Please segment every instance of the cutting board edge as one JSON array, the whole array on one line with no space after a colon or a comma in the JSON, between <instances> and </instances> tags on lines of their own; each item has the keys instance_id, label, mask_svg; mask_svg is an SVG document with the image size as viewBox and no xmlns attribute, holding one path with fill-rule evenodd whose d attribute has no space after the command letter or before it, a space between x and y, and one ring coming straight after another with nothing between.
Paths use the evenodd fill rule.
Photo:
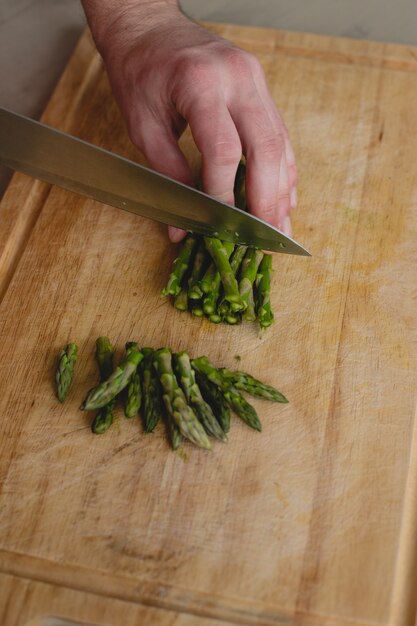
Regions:
<instances>
[{"instance_id":1,"label":"cutting board edge","mask_svg":"<svg viewBox=\"0 0 417 626\"><path fill-rule=\"evenodd\" d=\"M268 606L260 602L246 602L243 609L241 600L212 594L207 594L153 581L140 580L128 577L113 576L103 572L98 572L68 563L59 563L31 555L0 549L0 572L20 578L35 581L115 599L176 612L221 620L222 622L258 626L375 626L374 622L341 618L337 616L321 614L298 610L292 611Z\"/></svg>"},{"instance_id":2,"label":"cutting board edge","mask_svg":"<svg viewBox=\"0 0 417 626\"><path fill-rule=\"evenodd\" d=\"M280 51L286 56L299 56L308 57L325 61L353 65L364 65L381 67L388 69L403 71L417 71L417 46L370 40L356 39L338 36L336 37L301 31L289 31L265 27L256 27L245 25L238 25L240 32L236 37L231 32L231 37L237 45L244 46L245 41L250 39L252 47L255 47L256 52L263 53ZM202 21L201 25L215 32L222 33L222 36L227 37L229 26L232 30L236 25L218 22ZM269 42L271 32L276 34L273 46Z\"/></svg>"}]
</instances>

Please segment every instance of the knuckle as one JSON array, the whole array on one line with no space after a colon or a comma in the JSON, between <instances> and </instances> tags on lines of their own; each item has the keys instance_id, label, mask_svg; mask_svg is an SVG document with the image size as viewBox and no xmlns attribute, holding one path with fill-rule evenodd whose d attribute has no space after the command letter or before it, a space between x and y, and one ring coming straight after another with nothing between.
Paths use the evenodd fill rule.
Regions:
<instances>
[{"instance_id":1,"label":"knuckle","mask_svg":"<svg viewBox=\"0 0 417 626\"><path fill-rule=\"evenodd\" d=\"M241 157L242 151L241 147L237 141L235 141L228 137L220 137L208 145L207 144L206 155L215 165L232 165L237 163Z\"/></svg>"},{"instance_id":2,"label":"knuckle","mask_svg":"<svg viewBox=\"0 0 417 626\"><path fill-rule=\"evenodd\" d=\"M260 199L256 204L257 213L262 216L267 221L272 220L276 216L277 212L277 203L269 200L264 199Z\"/></svg>"},{"instance_id":3,"label":"knuckle","mask_svg":"<svg viewBox=\"0 0 417 626\"><path fill-rule=\"evenodd\" d=\"M242 49L230 47L225 49L224 53L224 58L233 74L239 76L240 79L249 77L252 73L254 67L257 62L254 56Z\"/></svg>"},{"instance_id":4,"label":"knuckle","mask_svg":"<svg viewBox=\"0 0 417 626\"><path fill-rule=\"evenodd\" d=\"M258 150L259 156L261 161L267 164L273 164L279 162L284 151L284 144L280 137L276 136L266 137L259 141Z\"/></svg>"},{"instance_id":5,"label":"knuckle","mask_svg":"<svg viewBox=\"0 0 417 626\"><path fill-rule=\"evenodd\" d=\"M201 85L205 85L212 76L212 69L213 65L211 59L200 55L189 55L180 60L177 65L177 75L187 82L188 84L200 86Z\"/></svg>"}]
</instances>

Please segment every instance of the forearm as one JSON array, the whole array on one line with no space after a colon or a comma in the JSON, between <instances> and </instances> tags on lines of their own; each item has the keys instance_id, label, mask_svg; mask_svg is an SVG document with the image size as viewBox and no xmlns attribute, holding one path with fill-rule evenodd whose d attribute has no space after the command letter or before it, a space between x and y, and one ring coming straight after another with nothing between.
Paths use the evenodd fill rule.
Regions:
<instances>
[{"instance_id":1,"label":"forearm","mask_svg":"<svg viewBox=\"0 0 417 626\"><path fill-rule=\"evenodd\" d=\"M118 0L81 0L85 13L97 47L100 53L103 54L107 46L110 36L112 41L123 49L127 39L131 41L134 37L139 37L165 22L169 23L174 13L177 17L180 11L178 0L129 0L122 2Z\"/></svg>"}]
</instances>

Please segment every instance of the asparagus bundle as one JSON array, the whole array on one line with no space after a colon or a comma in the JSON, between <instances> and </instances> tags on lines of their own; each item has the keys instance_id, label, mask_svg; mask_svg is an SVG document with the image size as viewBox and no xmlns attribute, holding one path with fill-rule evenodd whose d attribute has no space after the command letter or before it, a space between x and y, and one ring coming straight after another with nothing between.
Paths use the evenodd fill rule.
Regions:
<instances>
[{"instance_id":1,"label":"asparagus bundle","mask_svg":"<svg viewBox=\"0 0 417 626\"><path fill-rule=\"evenodd\" d=\"M126 355L114 370L112 360L114 351L108 337L100 337L96 343L96 355L100 370L100 384L89 392L80 409L99 410L93 420L92 429L95 434L105 433L112 424L117 397L121 394L125 397L125 413L126 417L142 416L145 433L151 433L160 421L166 421L169 438L173 449L177 449L185 439L204 449L213 449L209 436L225 442L230 428L231 410L253 429L261 431L261 423L255 409L246 399L241 392L271 401L284 403L288 400L276 389L241 371L232 371L226 368L216 368L205 355L192 360L185 350L174 354L167 348L154 349L150 348L140 348L136 342L126 343Z\"/></svg>"},{"instance_id":2,"label":"asparagus bundle","mask_svg":"<svg viewBox=\"0 0 417 626\"><path fill-rule=\"evenodd\" d=\"M214 323L222 322L235 325L242 321L253 321L258 319L262 329L272 324L273 316L270 303L271 265L272 257L255 248L222 241L215 237L204 237L189 233L185 239L175 260L167 285L162 291L162 296L173 296L174 307L180 311L190 311L194 316L203 317ZM241 161L236 174L234 193L236 206L246 211L245 178L245 165ZM268 258L263 264L264 257Z\"/></svg>"}]
</instances>

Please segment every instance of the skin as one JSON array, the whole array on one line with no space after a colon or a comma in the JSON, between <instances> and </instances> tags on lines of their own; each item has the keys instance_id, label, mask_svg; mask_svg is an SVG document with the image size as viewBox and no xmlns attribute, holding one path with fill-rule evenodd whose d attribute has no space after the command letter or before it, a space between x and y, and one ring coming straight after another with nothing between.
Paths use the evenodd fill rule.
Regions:
<instances>
[{"instance_id":1,"label":"skin","mask_svg":"<svg viewBox=\"0 0 417 626\"><path fill-rule=\"evenodd\" d=\"M188 123L202 159L202 179L204 191L220 200L233 204L233 184L236 171L242 152L247 160L246 188L248 204L252 213L291 235L290 211L297 203L296 187L297 173L294 155L285 125L269 93L263 71L256 57L194 23L182 14L175 0L83 0L84 9L98 49L103 58L116 99L124 117L131 140L144 154L151 168L193 187L194 181L188 164L178 145L178 140ZM169 227L171 241L179 241L184 235L183 231Z\"/></svg>"}]
</instances>

